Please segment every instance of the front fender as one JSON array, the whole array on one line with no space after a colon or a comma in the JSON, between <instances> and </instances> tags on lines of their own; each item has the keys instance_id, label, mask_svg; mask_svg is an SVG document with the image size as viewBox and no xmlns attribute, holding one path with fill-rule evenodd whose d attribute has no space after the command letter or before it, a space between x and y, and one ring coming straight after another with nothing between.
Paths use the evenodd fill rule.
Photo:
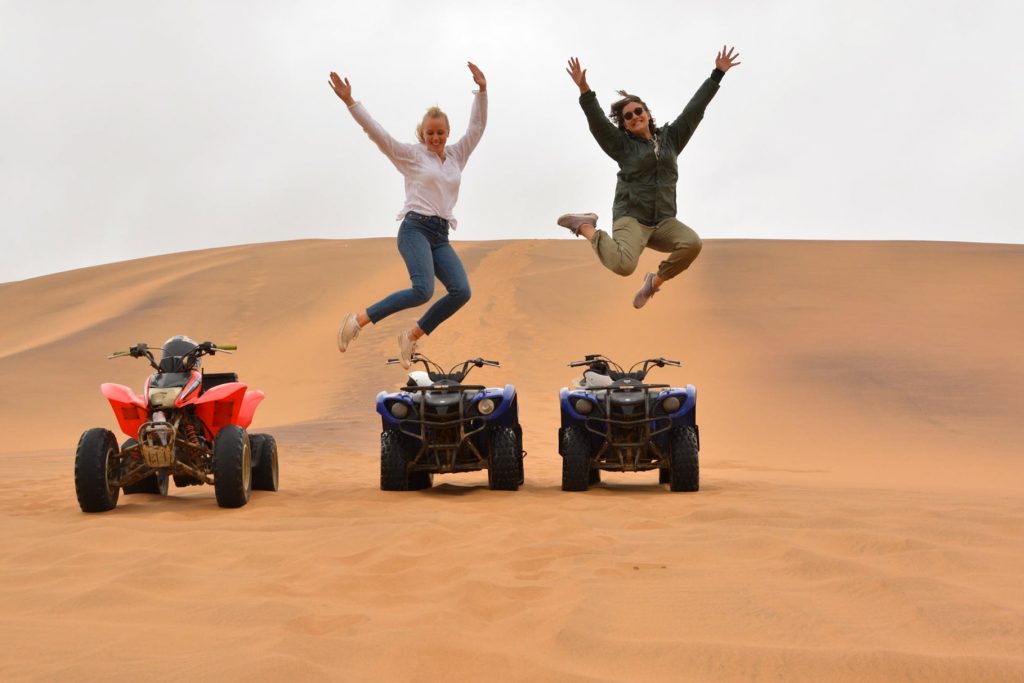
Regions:
<instances>
[{"instance_id":1,"label":"front fender","mask_svg":"<svg viewBox=\"0 0 1024 683\"><path fill-rule=\"evenodd\" d=\"M385 391L380 391L377 396L375 406L376 410L381 416L385 418L389 417L386 410L384 406L384 399L390 394Z\"/></svg>"},{"instance_id":2,"label":"front fender","mask_svg":"<svg viewBox=\"0 0 1024 683\"><path fill-rule=\"evenodd\" d=\"M474 397L472 405L476 405L481 400L487 397L494 399L500 397L500 401L493 412L484 418L487 422L496 423L518 422L516 395L515 385L507 384L503 389L493 388L487 388Z\"/></svg>"},{"instance_id":3,"label":"front fender","mask_svg":"<svg viewBox=\"0 0 1024 683\"><path fill-rule=\"evenodd\" d=\"M584 389L578 389L572 390L563 387L560 391L560 407L562 427L574 424L579 424L586 421L586 417L576 410L572 400L573 396L580 397L585 397L596 402L600 403L595 396Z\"/></svg>"},{"instance_id":4,"label":"front fender","mask_svg":"<svg viewBox=\"0 0 1024 683\"><path fill-rule=\"evenodd\" d=\"M110 383L103 383L100 388L101 392L110 404L122 432L132 438L138 439L138 429L148 418L148 407L146 401L135 393L127 386Z\"/></svg>"},{"instance_id":5,"label":"front fender","mask_svg":"<svg viewBox=\"0 0 1024 683\"><path fill-rule=\"evenodd\" d=\"M377 396L376 401L376 410L382 419L382 425L383 429L394 428L399 428L400 421L396 418L387 410L385 401L389 399L402 401L410 406L414 405L411 399L408 395L398 392L390 393L382 390Z\"/></svg>"},{"instance_id":6,"label":"front fender","mask_svg":"<svg viewBox=\"0 0 1024 683\"><path fill-rule=\"evenodd\" d=\"M686 397L681 406L671 417L675 420L680 417L689 415L688 423L695 424L696 416L696 389L694 385L690 384L685 387L684 391ZM674 389L667 393L677 394L680 390Z\"/></svg>"}]
</instances>

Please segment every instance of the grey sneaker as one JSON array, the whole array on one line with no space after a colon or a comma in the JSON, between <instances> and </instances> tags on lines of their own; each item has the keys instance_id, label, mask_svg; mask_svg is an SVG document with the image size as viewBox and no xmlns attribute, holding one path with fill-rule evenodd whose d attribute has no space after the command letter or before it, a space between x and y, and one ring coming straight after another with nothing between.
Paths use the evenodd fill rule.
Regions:
<instances>
[{"instance_id":1,"label":"grey sneaker","mask_svg":"<svg viewBox=\"0 0 1024 683\"><path fill-rule=\"evenodd\" d=\"M639 309L643 307L654 295L659 290L654 287L655 273L647 273L641 287L634 297L633 304L634 308Z\"/></svg>"},{"instance_id":2,"label":"grey sneaker","mask_svg":"<svg viewBox=\"0 0 1024 683\"><path fill-rule=\"evenodd\" d=\"M584 213L580 214L566 214L559 217L557 224L570 230L574 235L579 236L579 230L582 225L589 224L595 227L598 219L597 215L593 213Z\"/></svg>"},{"instance_id":3,"label":"grey sneaker","mask_svg":"<svg viewBox=\"0 0 1024 683\"><path fill-rule=\"evenodd\" d=\"M340 352L345 352L349 344L357 338L361 329L358 323L356 313L350 313L345 316L337 333L337 343Z\"/></svg>"},{"instance_id":4,"label":"grey sneaker","mask_svg":"<svg viewBox=\"0 0 1024 683\"><path fill-rule=\"evenodd\" d=\"M408 369L412 366L412 355L416 352L417 342L412 339L409 331L404 331L398 336L399 352L399 359L403 368Z\"/></svg>"}]
</instances>

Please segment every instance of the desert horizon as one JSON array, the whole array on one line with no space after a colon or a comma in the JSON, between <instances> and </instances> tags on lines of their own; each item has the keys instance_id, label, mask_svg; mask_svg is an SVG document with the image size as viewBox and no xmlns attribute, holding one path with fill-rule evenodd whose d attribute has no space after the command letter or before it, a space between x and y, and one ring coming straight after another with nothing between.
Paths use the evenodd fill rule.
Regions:
<instances>
[{"instance_id":1,"label":"desert horizon","mask_svg":"<svg viewBox=\"0 0 1024 683\"><path fill-rule=\"evenodd\" d=\"M433 490L380 492L378 392L402 385L407 371L383 363L397 352L395 337L425 309L405 311L365 329L346 354L338 354L334 335L344 312L359 310L409 281L391 238L273 242L161 255L0 284L0 374L11 389L0 398L0 510L6 531L0 633L9 645L0 665L3 680L128 678L142 670L153 680L202 676L222 680L838 680L1017 680L1024 676L1023 422L1024 244L707 239L699 261L637 312L631 295L661 256L645 252L636 274L622 279L603 269L583 240L454 241L474 289L471 302L425 340L420 352L447 367L476 356L499 360L502 367L473 370L474 383L517 386L526 452L524 486L517 492L488 491L486 472L435 476ZM106 426L123 439L98 385L114 381L140 391L150 368L141 360L105 358L140 341L155 346L177 333L239 347L203 361L208 372L237 371L241 381L267 392L252 429L273 434L279 443L281 490L258 493L240 510L218 509L211 486L171 489L169 496L127 495L108 513L83 514L76 503L72 468L77 437L88 427ZM671 494L652 473L611 474L585 494L560 491L558 390L578 376L567 362L600 352L626 366L648 357L672 357L684 365L651 371L654 382L696 386L701 442L701 491Z\"/></svg>"}]
</instances>

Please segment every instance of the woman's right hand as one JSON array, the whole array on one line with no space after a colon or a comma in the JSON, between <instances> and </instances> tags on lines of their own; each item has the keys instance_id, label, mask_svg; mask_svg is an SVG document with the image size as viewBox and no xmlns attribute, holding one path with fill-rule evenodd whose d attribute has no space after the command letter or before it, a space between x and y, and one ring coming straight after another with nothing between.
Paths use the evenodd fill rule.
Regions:
<instances>
[{"instance_id":1,"label":"woman's right hand","mask_svg":"<svg viewBox=\"0 0 1024 683\"><path fill-rule=\"evenodd\" d=\"M346 105L351 107L354 103L351 93L351 87L347 78L343 80L335 72L331 72L330 77L329 84L332 88L337 96L344 101Z\"/></svg>"},{"instance_id":2,"label":"woman's right hand","mask_svg":"<svg viewBox=\"0 0 1024 683\"><path fill-rule=\"evenodd\" d=\"M581 94L591 91L586 79L586 69L582 69L578 58L573 57L568 60L569 67L566 70L574 82L579 88Z\"/></svg>"}]
</instances>

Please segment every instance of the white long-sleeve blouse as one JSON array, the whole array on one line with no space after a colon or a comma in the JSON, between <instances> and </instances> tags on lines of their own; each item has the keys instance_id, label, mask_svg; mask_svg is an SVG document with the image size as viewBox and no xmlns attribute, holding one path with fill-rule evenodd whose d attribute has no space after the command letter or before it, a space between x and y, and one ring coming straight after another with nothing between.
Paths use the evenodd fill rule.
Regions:
<instances>
[{"instance_id":1,"label":"white long-sleeve blouse","mask_svg":"<svg viewBox=\"0 0 1024 683\"><path fill-rule=\"evenodd\" d=\"M476 91L469 124L464 136L454 144L445 146L445 161L429 150L424 143L413 144L398 142L377 122L373 119L361 102L355 102L349 109L353 117L371 139L404 177L406 197L404 205L395 219L401 220L409 210L428 216L439 216L448 220L453 230L457 223L453 211L458 196L462 172L471 154L479 142L485 129L487 116L487 93Z\"/></svg>"}]
</instances>

